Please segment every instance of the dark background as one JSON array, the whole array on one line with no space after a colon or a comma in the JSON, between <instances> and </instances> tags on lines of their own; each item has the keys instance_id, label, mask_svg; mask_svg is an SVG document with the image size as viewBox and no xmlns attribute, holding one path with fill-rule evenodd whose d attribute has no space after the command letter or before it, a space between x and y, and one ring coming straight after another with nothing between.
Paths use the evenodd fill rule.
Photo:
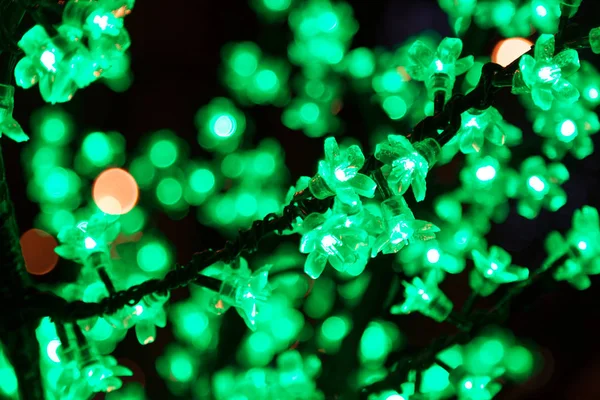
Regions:
<instances>
[{"instance_id":1,"label":"dark background","mask_svg":"<svg viewBox=\"0 0 600 400\"><path fill-rule=\"evenodd\" d=\"M79 91L65 107L76 119L79 134L92 130L117 130L127 137L127 148L130 152L144 135L162 128L172 129L190 144L191 156L206 156L196 144L196 130L193 123L195 112L214 97L229 95L219 81L220 49L226 42L248 40L257 42L267 54L284 57L291 34L284 23L271 25L259 23L253 10L242 0L202 1L168 1L146 0L138 1L133 12L125 21L132 38L132 69L135 76L133 86L126 93L115 93L99 83ZM547 399L594 400L600 398L599 280L595 279L590 290L578 292L566 284L544 283L514 308L508 324L517 336L535 341L545 360L543 370L521 387L509 387L499 395L499 399ZM511 253L515 264L536 268L544 258L543 241L549 230L568 230L573 211L584 205L599 206L600 198L598 175L600 158L597 153L582 161L567 156L564 161L572 176L564 186L568 194L568 204L555 213L542 212L539 218L529 221L515 214L513 203L511 214L505 223L492 229L487 242L501 246ZM405 39L426 29L438 31L442 36L452 36L446 17L434 0L405 1L401 0L350 0L360 27L352 46L384 47L391 49L403 43ZM281 110L273 107L255 107L246 111L254 126L255 134L246 144L249 148L264 136L276 137L286 150L286 163L293 179L314 173L317 159L322 156L322 139L310 139L301 133L288 130L280 122ZM135 370L135 380L144 382L150 399L171 399L163 381L157 375L154 364L164 345L173 339L168 329L160 330L157 342L142 348L131 331L113 355ZM192 253L207 247L218 247L223 240L211 230L200 227L192 215L180 221L171 221L164 215L155 215L153 223L177 246L177 262L186 262ZM22 233L31 228L38 208L27 200L25 180L21 166L19 145L3 139L8 176ZM520 106L510 94L502 94L495 104L508 121L523 128L525 144L514 150L514 160L522 160L526 155L540 153L540 140L534 136ZM365 145L373 128L364 124L364 113L381 113L374 107L367 109L358 106L358 99L348 93L340 115L349 128L344 134L356 137ZM433 337L454 331L448 324L437 325L420 316L409 316L400 327L413 345L424 345ZM428 200L419 207L429 207L433 196L455 186L462 159L458 156L455 161L434 171L428 181ZM464 54L489 55L500 37L491 32L482 32L474 28L466 36ZM15 117L26 126L32 111L44 104L35 88L27 91L17 89ZM447 278L442 288L458 307L468 295L466 274ZM243 325L234 313L227 313L222 340L233 351ZM598 17L596 0L585 0L580 12L583 24L594 26L593 19ZM590 51L582 51L581 58L600 64ZM224 352L219 364L226 364L229 358L227 348L219 348ZM183 291L172 296L176 298L186 295ZM600 144L597 136L595 142L597 149Z\"/></svg>"}]
</instances>

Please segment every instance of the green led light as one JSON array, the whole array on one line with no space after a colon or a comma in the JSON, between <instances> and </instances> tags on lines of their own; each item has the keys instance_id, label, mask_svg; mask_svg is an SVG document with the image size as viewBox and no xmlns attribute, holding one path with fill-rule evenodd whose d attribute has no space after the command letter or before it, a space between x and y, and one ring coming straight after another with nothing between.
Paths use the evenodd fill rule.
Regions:
<instances>
[{"instance_id":1,"label":"green led light","mask_svg":"<svg viewBox=\"0 0 600 400\"><path fill-rule=\"evenodd\" d=\"M562 123L560 127L560 134L566 137L570 137L577 133L577 128L575 124L572 120L567 120Z\"/></svg>"},{"instance_id":2,"label":"green led light","mask_svg":"<svg viewBox=\"0 0 600 400\"><path fill-rule=\"evenodd\" d=\"M516 375L527 375L531 373L534 367L534 359L531 351L526 348L522 346L513 346L507 351L505 359L505 363L506 367L511 374Z\"/></svg>"},{"instance_id":3,"label":"green led light","mask_svg":"<svg viewBox=\"0 0 600 400\"><path fill-rule=\"evenodd\" d=\"M315 103L307 102L300 107L300 116L304 123L310 124L316 122L319 117L320 113L319 107Z\"/></svg>"},{"instance_id":4,"label":"green led light","mask_svg":"<svg viewBox=\"0 0 600 400\"><path fill-rule=\"evenodd\" d=\"M386 97L382 104L383 108L392 120L396 120L401 118L405 115L407 110L407 106L403 99L399 96L390 96Z\"/></svg>"},{"instance_id":5,"label":"green led light","mask_svg":"<svg viewBox=\"0 0 600 400\"><path fill-rule=\"evenodd\" d=\"M149 158L153 165L159 168L166 168L174 164L177 159L178 155L178 148L176 144L171 140L165 139L161 139L152 144L149 154Z\"/></svg>"},{"instance_id":6,"label":"green led light","mask_svg":"<svg viewBox=\"0 0 600 400\"><path fill-rule=\"evenodd\" d=\"M42 138L46 141L50 143L62 143L69 135L69 128L64 119L57 116L49 116L43 120L39 128Z\"/></svg>"},{"instance_id":7,"label":"green led light","mask_svg":"<svg viewBox=\"0 0 600 400\"><path fill-rule=\"evenodd\" d=\"M239 177L242 173L245 165L244 160L242 156L234 153L226 156L221 163L221 172L227 177L231 178L235 178Z\"/></svg>"},{"instance_id":8,"label":"green led light","mask_svg":"<svg viewBox=\"0 0 600 400\"><path fill-rule=\"evenodd\" d=\"M431 249L427 251L426 255L428 262L435 264L436 263L440 260L440 254L438 250L436 249Z\"/></svg>"},{"instance_id":9,"label":"green led light","mask_svg":"<svg viewBox=\"0 0 600 400\"><path fill-rule=\"evenodd\" d=\"M493 166L489 165L485 166L483 166L477 169L476 174L477 179L484 182L492 180L496 175L496 170Z\"/></svg>"},{"instance_id":10,"label":"green led light","mask_svg":"<svg viewBox=\"0 0 600 400\"><path fill-rule=\"evenodd\" d=\"M356 78L364 78L368 77L372 75L375 69L375 58L371 50L367 48L357 48L349 53L346 59L348 63L348 70L351 75Z\"/></svg>"},{"instance_id":11,"label":"green led light","mask_svg":"<svg viewBox=\"0 0 600 400\"><path fill-rule=\"evenodd\" d=\"M145 244L137 251L137 262L140 268L145 271L150 272L158 271L166 269L169 265L170 261L170 256L168 251L164 245L158 242L153 241Z\"/></svg>"},{"instance_id":12,"label":"green led light","mask_svg":"<svg viewBox=\"0 0 600 400\"><path fill-rule=\"evenodd\" d=\"M235 118L228 114L224 114L213 117L215 118L211 123L211 131L217 136L225 138L230 136L234 134L237 128L237 124Z\"/></svg>"},{"instance_id":13,"label":"green led light","mask_svg":"<svg viewBox=\"0 0 600 400\"><path fill-rule=\"evenodd\" d=\"M111 162L113 154L113 147L108 136L101 132L94 132L86 136L82 143L82 154L93 164L100 167L105 166Z\"/></svg>"},{"instance_id":14,"label":"green led light","mask_svg":"<svg viewBox=\"0 0 600 400\"><path fill-rule=\"evenodd\" d=\"M350 327L347 320L344 318L336 316L332 316L324 321L321 327L321 331L324 338L329 341L333 342L337 342L344 338L348 334Z\"/></svg>"},{"instance_id":15,"label":"green led light","mask_svg":"<svg viewBox=\"0 0 600 400\"><path fill-rule=\"evenodd\" d=\"M163 204L169 206L175 205L177 203L182 199L183 189L179 181L171 177L167 177L162 179L158 184L156 188L156 195L159 201Z\"/></svg>"},{"instance_id":16,"label":"green led light","mask_svg":"<svg viewBox=\"0 0 600 400\"><path fill-rule=\"evenodd\" d=\"M208 193L214 188L215 184L215 176L210 170L202 168L198 168L192 173L189 178L189 184L192 190L199 193Z\"/></svg>"},{"instance_id":17,"label":"green led light","mask_svg":"<svg viewBox=\"0 0 600 400\"><path fill-rule=\"evenodd\" d=\"M262 0L265 6L269 9L273 11L284 11L286 10L290 7L292 0Z\"/></svg>"}]
</instances>

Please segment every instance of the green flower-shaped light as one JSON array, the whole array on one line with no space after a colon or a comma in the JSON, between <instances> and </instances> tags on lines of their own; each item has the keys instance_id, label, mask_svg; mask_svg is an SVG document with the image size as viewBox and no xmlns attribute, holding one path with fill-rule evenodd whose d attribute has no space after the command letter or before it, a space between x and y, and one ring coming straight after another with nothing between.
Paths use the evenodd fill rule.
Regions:
<instances>
[{"instance_id":1,"label":"green flower-shaped light","mask_svg":"<svg viewBox=\"0 0 600 400\"><path fill-rule=\"evenodd\" d=\"M303 234L300 244L300 252L309 254L306 260L304 269L307 274L314 279L320 277L328 261L336 270L356 276L363 272L369 258L369 235L366 230L351 221L346 214L335 214L329 211L324 214L314 213L307 216L302 225Z\"/></svg>"},{"instance_id":2,"label":"green flower-shaped light","mask_svg":"<svg viewBox=\"0 0 600 400\"><path fill-rule=\"evenodd\" d=\"M97 263L101 261L101 257L91 257L97 253L108 255L110 243L116 238L120 231L120 225L113 216L101 213L92 215L89 221L81 221L75 226L65 228L59 233L58 238L61 243L55 250L58 255L66 259L74 260L82 263L82 264L96 268L105 266Z\"/></svg>"},{"instance_id":3,"label":"green flower-shaped light","mask_svg":"<svg viewBox=\"0 0 600 400\"><path fill-rule=\"evenodd\" d=\"M565 79L576 72L580 66L578 52L573 49L566 49L555 55L555 36L544 34L537 39L534 49L534 58L527 54L521 57L519 65L521 73L515 73L513 81L513 93L531 93L534 104L543 110L549 110L555 99L569 103L573 103L579 99L580 94L576 87Z\"/></svg>"},{"instance_id":4,"label":"green flower-shaped light","mask_svg":"<svg viewBox=\"0 0 600 400\"><path fill-rule=\"evenodd\" d=\"M473 55L459 59L463 47L461 39L455 38L444 38L435 52L419 39L413 44L409 50L409 57L415 65L407 66L407 71L413 79L420 81L424 81L430 98L432 101L436 93L440 91L444 93L446 101L450 98L455 81L456 76L464 73L474 64Z\"/></svg>"},{"instance_id":5,"label":"green flower-shaped light","mask_svg":"<svg viewBox=\"0 0 600 400\"><path fill-rule=\"evenodd\" d=\"M470 275L470 286L479 294L483 296L487 296L494 292L501 284L524 280L529 277L529 270L520 266L511 265L511 257L506 251L499 247L495 246L491 246L488 254L475 249L472 253L475 268Z\"/></svg>"},{"instance_id":6,"label":"green flower-shaped light","mask_svg":"<svg viewBox=\"0 0 600 400\"><path fill-rule=\"evenodd\" d=\"M74 360L68 363L58 379L57 388L61 399L76 400L89 398L92 394L102 392L109 392L120 389L122 384L121 376L132 376L132 371L125 367L119 365L114 357L110 356L103 356L92 354L93 352L85 351L81 360L77 361Z\"/></svg>"},{"instance_id":7,"label":"green flower-shaped light","mask_svg":"<svg viewBox=\"0 0 600 400\"><path fill-rule=\"evenodd\" d=\"M453 305L446 295L438 288L436 273L434 272L428 274L424 281L417 277L413 278L411 283L404 281L405 291L405 299L403 303L391 307L391 314L407 314L416 311L439 322L444 321L452 311Z\"/></svg>"},{"instance_id":8,"label":"green flower-shaped light","mask_svg":"<svg viewBox=\"0 0 600 400\"><path fill-rule=\"evenodd\" d=\"M501 122L503 119L501 114L494 107L490 107L484 110L471 109L465 112L461 115L462 121L461 127L454 138L450 141L459 142L460 151L466 154L480 151L483 146L485 139L494 144L500 146L505 144L505 134L502 128Z\"/></svg>"},{"instance_id":9,"label":"green flower-shaped light","mask_svg":"<svg viewBox=\"0 0 600 400\"><path fill-rule=\"evenodd\" d=\"M541 149L550 159L559 160L569 153L578 159L582 159L592 154L594 147L593 142L589 135L597 133L600 128L600 122L596 113L585 108L582 104L578 103L570 105L560 102L555 102L549 111L541 112L536 116L533 126L535 132L541 136L546 138Z\"/></svg>"},{"instance_id":10,"label":"green flower-shaped light","mask_svg":"<svg viewBox=\"0 0 600 400\"><path fill-rule=\"evenodd\" d=\"M168 292L164 293L155 293L145 296L134 308L136 325L135 326L136 336L140 344L144 345L154 342L156 335L156 327L164 328L166 326L167 316L164 305L168 300L170 296Z\"/></svg>"},{"instance_id":11,"label":"green flower-shaped light","mask_svg":"<svg viewBox=\"0 0 600 400\"><path fill-rule=\"evenodd\" d=\"M518 202L517 210L519 214L529 219L535 218L542 207L546 208L551 211L555 211L561 208L566 202L566 192L559 186L569 179L569 173L565 166L559 163L552 163L547 166L542 157L536 156L527 159L522 163L521 168L520 177L514 181L516 186L508 190L515 192Z\"/></svg>"},{"instance_id":12,"label":"green flower-shaped light","mask_svg":"<svg viewBox=\"0 0 600 400\"><path fill-rule=\"evenodd\" d=\"M589 34L589 41L592 51L596 54L600 54L600 27L592 28Z\"/></svg>"},{"instance_id":13,"label":"green flower-shaped light","mask_svg":"<svg viewBox=\"0 0 600 400\"><path fill-rule=\"evenodd\" d=\"M496 158L488 155L483 157L474 154L466 158L468 164L460 171L460 178L462 185L460 192L460 203L476 204L484 210L487 215L493 214L496 209L506 205L506 178L505 169Z\"/></svg>"},{"instance_id":14,"label":"green flower-shaped light","mask_svg":"<svg viewBox=\"0 0 600 400\"><path fill-rule=\"evenodd\" d=\"M382 214L385 225L385 230L376 238L372 251L372 257L376 256L380 251L384 254L397 253L406 245L413 241L423 241L430 240L435 238L435 233L439 231L438 227L429 222L415 219L413 214L402 196L395 196L386 200L382 204Z\"/></svg>"},{"instance_id":15,"label":"green flower-shaped light","mask_svg":"<svg viewBox=\"0 0 600 400\"><path fill-rule=\"evenodd\" d=\"M343 203L356 208L360 203L360 196L372 198L377 184L369 177L359 172L365 162L365 158L359 146L353 145L344 150L340 150L335 138L330 137L325 140L324 148L325 150L325 160L320 160L318 168L318 174L309 182L309 189L314 196L319 199L323 199L334 195Z\"/></svg>"},{"instance_id":16,"label":"green flower-shaped light","mask_svg":"<svg viewBox=\"0 0 600 400\"><path fill-rule=\"evenodd\" d=\"M261 308L271 294L271 289L268 282L268 274L271 267L270 265L265 266L251 273L246 259L240 258L240 268L234 269L226 265L220 274L222 281L220 290L211 303L211 310L219 315L228 310L231 306L235 307L238 313L245 321L249 329L256 330L256 320Z\"/></svg>"},{"instance_id":17,"label":"green flower-shaped light","mask_svg":"<svg viewBox=\"0 0 600 400\"><path fill-rule=\"evenodd\" d=\"M24 51L25 55L15 67L15 78L18 86L28 89L38 82L42 97L47 102L53 103L69 101L77 89L85 87L98 77L100 68L93 60L89 52L76 37L72 37L59 33L55 38L50 38L43 26L37 25L27 31L17 45Z\"/></svg>"},{"instance_id":18,"label":"green flower-shaped light","mask_svg":"<svg viewBox=\"0 0 600 400\"><path fill-rule=\"evenodd\" d=\"M600 274L600 228L600 223L597 210L593 207L585 206L580 210L576 210L573 216L572 228L567 234L566 239L559 232L552 232L546 240L546 248L549 255L547 265L550 265L553 260L557 260L565 254L569 254L569 257L565 263L557 268L553 275L556 280L564 280L569 282L573 286L579 290L584 290L590 287L591 283L589 275ZM570 251L570 247L577 248L577 255Z\"/></svg>"},{"instance_id":19,"label":"green flower-shaped light","mask_svg":"<svg viewBox=\"0 0 600 400\"><path fill-rule=\"evenodd\" d=\"M403 195L408 189L411 184L416 201L422 201L425 197L426 187L426 183L425 179L429 170L436 161L440 151L440 145L433 139L429 138L413 146L407 138L399 135L389 135L387 142L381 143L376 146L375 157L386 165L381 170L387 178L388 185L394 194Z\"/></svg>"},{"instance_id":20,"label":"green flower-shaped light","mask_svg":"<svg viewBox=\"0 0 600 400\"><path fill-rule=\"evenodd\" d=\"M0 84L0 137L4 134L9 138L17 142L27 141L29 138L23 131L19 123L14 119L12 115L14 108L14 86Z\"/></svg>"}]
</instances>

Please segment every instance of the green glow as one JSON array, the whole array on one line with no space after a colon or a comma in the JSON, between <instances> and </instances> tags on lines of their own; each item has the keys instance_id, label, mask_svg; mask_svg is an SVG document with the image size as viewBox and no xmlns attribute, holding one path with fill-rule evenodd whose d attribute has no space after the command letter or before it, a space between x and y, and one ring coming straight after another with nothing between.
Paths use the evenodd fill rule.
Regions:
<instances>
[{"instance_id":1,"label":"green glow","mask_svg":"<svg viewBox=\"0 0 600 400\"><path fill-rule=\"evenodd\" d=\"M314 123L318 120L320 113L319 107L315 103L307 102L301 106L300 111L300 116L303 121L308 124Z\"/></svg>"},{"instance_id":2,"label":"green glow","mask_svg":"<svg viewBox=\"0 0 600 400\"><path fill-rule=\"evenodd\" d=\"M158 242L153 241L145 244L137 251L137 262L140 268L145 271L152 272L166 269L170 262L170 255L164 245Z\"/></svg>"},{"instance_id":3,"label":"green glow","mask_svg":"<svg viewBox=\"0 0 600 400\"><path fill-rule=\"evenodd\" d=\"M189 178L189 183L192 190L199 193L208 193L214 188L215 184L215 176L210 170L202 168L198 168L192 173Z\"/></svg>"},{"instance_id":4,"label":"green glow","mask_svg":"<svg viewBox=\"0 0 600 400\"><path fill-rule=\"evenodd\" d=\"M125 214L120 217L121 229L124 234L132 234L138 232L142 230L145 224L146 220L146 215L143 210L139 207L134 207L132 210Z\"/></svg>"},{"instance_id":5,"label":"green glow","mask_svg":"<svg viewBox=\"0 0 600 400\"><path fill-rule=\"evenodd\" d=\"M350 327L347 321L343 318L336 316L332 316L323 322L321 329L324 338L331 342L337 342L344 338L348 334Z\"/></svg>"},{"instance_id":6,"label":"green glow","mask_svg":"<svg viewBox=\"0 0 600 400\"><path fill-rule=\"evenodd\" d=\"M371 322L365 330L360 342L360 351L361 359L369 361L376 361L383 360L389 352L391 348L391 341L384 327L379 322Z\"/></svg>"},{"instance_id":7,"label":"green glow","mask_svg":"<svg viewBox=\"0 0 600 400\"><path fill-rule=\"evenodd\" d=\"M354 50L348 54L348 69L351 75L357 78L365 78L373 74L375 67L375 58L371 50L367 48L359 48Z\"/></svg>"},{"instance_id":8,"label":"green glow","mask_svg":"<svg viewBox=\"0 0 600 400\"><path fill-rule=\"evenodd\" d=\"M538 5L535 9L536 14L541 17L545 17L547 14L547 9L542 5Z\"/></svg>"},{"instance_id":9,"label":"green glow","mask_svg":"<svg viewBox=\"0 0 600 400\"><path fill-rule=\"evenodd\" d=\"M149 158L153 165L159 168L166 168L174 164L177 159L178 155L178 149L176 144L172 140L162 139L157 141L151 146L149 154Z\"/></svg>"},{"instance_id":10,"label":"green glow","mask_svg":"<svg viewBox=\"0 0 600 400\"><path fill-rule=\"evenodd\" d=\"M149 158L145 157L139 157L134 159L129 167L129 171L136 181L139 187L144 189L149 187L152 183L156 174L156 170Z\"/></svg>"},{"instance_id":11,"label":"green glow","mask_svg":"<svg viewBox=\"0 0 600 400\"><path fill-rule=\"evenodd\" d=\"M424 393L435 392L441 392L450 384L449 379L449 373L444 369L438 365L434 365L429 368L423 372L421 385L421 389Z\"/></svg>"},{"instance_id":12,"label":"green glow","mask_svg":"<svg viewBox=\"0 0 600 400\"><path fill-rule=\"evenodd\" d=\"M274 71L268 69L264 69L256 74L255 79L256 84L258 89L265 92L269 92L275 90L279 84L278 78Z\"/></svg>"},{"instance_id":13,"label":"green glow","mask_svg":"<svg viewBox=\"0 0 600 400\"><path fill-rule=\"evenodd\" d=\"M531 373L534 367L534 359L531 351L526 348L522 346L514 346L507 351L505 359L505 364L510 373L517 375L527 375Z\"/></svg>"},{"instance_id":14,"label":"green glow","mask_svg":"<svg viewBox=\"0 0 600 400\"><path fill-rule=\"evenodd\" d=\"M47 198L54 201L59 201L65 199L75 188L71 186L70 172L62 168L56 167L49 172L45 179L43 189Z\"/></svg>"},{"instance_id":15,"label":"green glow","mask_svg":"<svg viewBox=\"0 0 600 400\"><path fill-rule=\"evenodd\" d=\"M272 348L272 339L267 333L258 331L252 334L248 339L248 345L253 352L262 353L270 352Z\"/></svg>"},{"instance_id":16,"label":"green glow","mask_svg":"<svg viewBox=\"0 0 600 400\"><path fill-rule=\"evenodd\" d=\"M599 93L598 89L594 88L590 88L587 92L588 97L593 100L597 99L599 97Z\"/></svg>"},{"instance_id":17,"label":"green glow","mask_svg":"<svg viewBox=\"0 0 600 400\"><path fill-rule=\"evenodd\" d=\"M528 183L529 187L530 187L537 192L543 192L546 186L542 179L539 179L541 178L537 176L533 176L528 179Z\"/></svg>"},{"instance_id":18,"label":"green glow","mask_svg":"<svg viewBox=\"0 0 600 400\"><path fill-rule=\"evenodd\" d=\"M284 11L288 9L289 8L291 4L291 0L262 0L265 7L273 11Z\"/></svg>"},{"instance_id":19,"label":"green glow","mask_svg":"<svg viewBox=\"0 0 600 400\"><path fill-rule=\"evenodd\" d=\"M82 143L82 153L91 163L97 166L106 166L112 159L113 152L112 145L108 136L101 132L94 132L86 136Z\"/></svg>"},{"instance_id":20,"label":"green glow","mask_svg":"<svg viewBox=\"0 0 600 400\"><path fill-rule=\"evenodd\" d=\"M426 254L427 260L431 263L436 263L438 262L440 258L440 254L438 250L436 249L430 249Z\"/></svg>"},{"instance_id":21,"label":"green glow","mask_svg":"<svg viewBox=\"0 0 600 400\"><path fill-rule=\"evenodd\" d=\"M381 79L381 83L385 91L395 93L400 91L402 87L403 83L401 75L395 70L389 70L383 74Z\"/></svg>"},{"instance_id":22,"label":"green glow","mask_svg":"<svg viewBox=\"0 0 600 400\"><path fill-rule=\"evenodd\" d=\"M0 391L10 396L16 395L18 387L18 384L16 376L12 367L6 366L2 366L0 369Z\"/></svg>"},{"instance_id":23,"label":"green glow","mask_svg":"<svg viewBox=\"0 0 600 400\"><path fill-rule=\"evenodd\" d=\"M224 114L215 117L211 125L212 125L211 131L216 135L224 138L228 137L232 135L236 132L237 125L236 121L234 117L228 114Z\"/></svg>"},{"instance_id":24,"label":"green glow","mask_svg":"<svg viewBox=\"0 0 600 400\"><path fill-rule=\"evenodd\" d=\"M275 173L276 161L273 155L267 152L262 152L257 154L254 160L253 164L254 168L258 174L265 176L270 176Z\"/></svg>"},{"instance_id":25,"label":"green glow","mask_svg":"<svg viewBox=\"0 0 600 400\"><path fill-rule=\"evenodd\" d=\"M576 133L577 129L575 123L571 120L566 120L561 124L560 131L561 134L566 137L570 137Z\"/></svg>"},{"instance_id":26,"label":"green glow","mask_svg":"<svg viewBox=\"0 0 600 400\"><path fill-rule=\"evenodd\" d=\"M54 339L49 341L46 347L46 352L48 357L52 362L56 363L60 363L60 359L57 353L58 347L61 346L61 342L57 339Z\"/></svg>"},{"instance_id":27,"label":"green glow","mask_svg":"<svg viewBox=\"0 0 600 400\"><path fill-rule=\"evenodd\" d=\"M403 99L399 96L390 96L384 99L382 106L387 113L391 119L396 120L401 118L405 115L407 110L407 106Z\"/></svg>"},{"instance_id":28,"label":"green glow","mask_svg":"<svg viewBox=\"0 0 600 400\"><path fill-rule=\"evenodd\" d=\"M239 177L242 173L244 169L244 161L241 155L233 153L235 154L230 154L225 157L221 163L221 172L227 177L231 178L235 178Z\"/></svg>"},{"instance_id":29,"label":"green glow","mask_svg":"<svg viewBox=\"0 0 600 400\"><path fill-rule=\"evenodd\" d=\"M181 355L173 359L171 363L171 371L174 378L178 381L182 382L186 382L191 380L193 376L193 366L190 360L182 354Z\"/></svg>"},{"instance_id":30,"label":"green glow","mask_svg":"<svg viewBox=\"0 0 600 400\"><path fill-rule=\"evenodd\" d=\"M42 138L46 141L50 143L59 143L63 141L68 136L69 132L68 127L64 119L60 118L57 116L50 116L43 120L40 126L40 131Z\"/></svg>"},{"instance_id":31,"label":"green glow","mask_svg":"<svg viewBox=\"0 0 600 400\"><path fill-rule=\"evenodd\" d=\"M258 60L256 56L253 52L245 51L246 50L241 50L233 55L232 61L232 65L235 72L242 76L247 77L252 75L256 71L258 64Z\"/></svg>"},{"instance_id":32,"label":"green glow","mask_svg":"<svg viewBox=\"0 0 600 400\"><path fill-rule=\"evenodd\" d=\"M477 169L476 174L477 179L484 182L489 181L495 178L496 174L496 170L493 166L489 165L488 166L484 166Z\"/></svg>"},{"instance_id":33,"label":"green glow","mask_svg":"<svg viewBox=\"0 0 600 400\"><path fill-rule=\"evenodd\" d=\"M255 196L250 193L243 193L238 195L236 199L236 209L239 214L246 217L252 217L257 211L257 200Z\"/></svg>"},{"instance_id":34,"label":"green glow","mask_svg":"<svg viewBox=\"0 0 600 400\"><path fill-rule=\"evenodd\" d=\"M159 201L164 205L171 206L175 204L181 200L183 192L183 189L179 181L170 177L168 177L161 180L158 184L156 190L156 194Z\"/></svg>"}]
</instances>

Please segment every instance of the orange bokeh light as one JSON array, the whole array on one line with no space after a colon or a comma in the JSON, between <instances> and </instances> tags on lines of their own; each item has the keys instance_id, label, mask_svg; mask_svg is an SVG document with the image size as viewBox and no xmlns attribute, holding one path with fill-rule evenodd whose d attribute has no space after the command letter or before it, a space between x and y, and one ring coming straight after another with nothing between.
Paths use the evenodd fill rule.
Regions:
<instances>
[{"instance_id":1,"label":"orange bokeh light","mask_svg":"<svg viewBox=\"0 0 600 400\"><path fill-rule=\"evenodd\" d=\"M20 241L23 256L25 261L26 269L31 275L43 275L48 273L54 269L58 261L58 255L54 252L57 242L53 236L39 229L30 229L21 236Z\"/></svg>"},{"instance_id":2,"label":"orange bokeh light","mask_svg":"<svg viewBox=\"0 0 600 400\"><path fill-rule=\"evenodd\" d=\"M138 201L139 193L138 185L132 175L128 172L119 168L112 168L104 171L97 177L94 183L92 193L94 201L100 210L107 214L116 215L126 214L127 212L131 211Z\"/></svg>"},{"instance_id":3,"label":"orange bokeh light","mask_svg":"<svg viewBox=\"0 0 600 400\"><path fill-rule=\"evenodd\" d=\"M525 38L516 37L503 40L497 43L492 53L492 62L499 64L504 67L508 65L532 48L533 43Z\"/></svg>"}]
</instances>

